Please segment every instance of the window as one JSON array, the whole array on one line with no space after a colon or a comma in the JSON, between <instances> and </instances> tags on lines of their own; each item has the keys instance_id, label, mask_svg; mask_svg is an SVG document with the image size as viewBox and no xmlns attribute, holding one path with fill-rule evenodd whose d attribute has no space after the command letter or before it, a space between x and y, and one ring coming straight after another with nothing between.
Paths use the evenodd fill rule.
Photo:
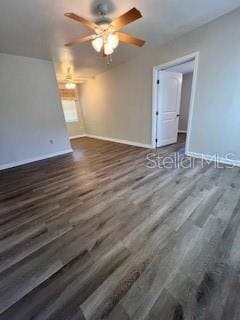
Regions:
<instances>
[{"instance_id":1,"label":"window","mask_svg":"<svg viewBox=\"0 0 240 320\"><path fill-rule=\"evenodd\" d=\"M76 102L75 100L62 100L62 103L65 119L66 122L77 122L79 121L78 116Z\"/></svg>"}]
</instances>

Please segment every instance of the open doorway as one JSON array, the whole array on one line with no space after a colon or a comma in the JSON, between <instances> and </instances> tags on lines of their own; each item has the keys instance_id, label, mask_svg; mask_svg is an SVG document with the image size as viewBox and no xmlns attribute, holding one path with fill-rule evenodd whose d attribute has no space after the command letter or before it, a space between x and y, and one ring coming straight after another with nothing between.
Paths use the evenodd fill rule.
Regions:
<instances>
[{"instance_id":1,"label":"open doorway","mask_svg":"<svg viewBox=\"0 0 240 320\"><path fill-rule=\"evenodd\" d=\"M189 146L189 141L191 134L191 124L193 109L197 77L198 61L199 53L194 53L194 54L181 58L163 65L157 66L154 69L153 77L154 82L153 89L153 103L152 138L152 145L155 147L160 147L172 144L177 143L179 136L181 141L186 141L186 152L188 152Z\"/></svg>"},{"instance_id":2,"label":"open doorway","mask_svg":"<svg viewBox=\"0 0 240 320\"><path fill-rule=\"evenodd\" d=\"M77 85L76 88L71 89L67 89L64 84L59 84L59 90L64 116L69 137L70 140L74 139L79 138L85 135L85 130L82 110L80 102L80 95L81 85Z\"/></svg>"}]
</instances>

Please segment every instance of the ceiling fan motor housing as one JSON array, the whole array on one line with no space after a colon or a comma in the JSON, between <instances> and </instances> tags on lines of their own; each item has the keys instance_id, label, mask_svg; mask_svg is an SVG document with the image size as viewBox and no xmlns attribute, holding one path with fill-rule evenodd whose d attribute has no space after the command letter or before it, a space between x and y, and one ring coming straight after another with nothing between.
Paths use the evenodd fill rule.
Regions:
<instances>
[{"instance_id":1,"label":"ceiling fan motor housing","mask_svg":"<svg viewBox=\"0 0 240 320\"><path fill-rule=\"evenodd\" d=\"M97 19L96 24L100 26L101 27L100 30L103 31L107 31L109 27L109 24L113 21L110 18L106 17L106 15L108 12L108 7L107 3L101 3L103 4L99 4L97 8L100 15L100 18Z\"/></svg>"},{"instance_id":2,"label":"ceiling fan motor housing","mask_svg":"<svg viewBox=\"0 0 240 320\"><path fill-rule=\"evenodd\" d=\"M106 3L102 3L97 6L98 11L101 16L105 16L108 12L108 4Z\"/></svg>"}]
</instances>

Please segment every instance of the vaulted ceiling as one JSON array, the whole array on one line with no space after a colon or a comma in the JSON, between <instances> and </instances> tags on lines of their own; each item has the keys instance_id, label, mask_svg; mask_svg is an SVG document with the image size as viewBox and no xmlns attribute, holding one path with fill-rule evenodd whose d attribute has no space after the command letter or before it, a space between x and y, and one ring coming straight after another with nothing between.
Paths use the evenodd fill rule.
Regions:
<instances>
[{"instance_id":1,"label":"vaulted ceiling","mask_svg":"<svg viewBox=\"0 0 240 320\"><path fill-rule=\"evenodd\" d=\"M235 9L240 6L240 0L120 0L6 0L0 0L0 52L25 56L49 60L53 60L58 74L64 74L68 66L72 66L75 75L83 77L95 75L119 64L127 61L148 48L158 47L162 44L171 40L178 36L210 21ZM90 42L71 48L63 47L66 42L80 36L91 34L91 30L86 28L80 24L64 17L64 13L72 12L89 19L96 20L98 16L96 10L97 5L102 2L107 2L109 7L109 17L114 19L135 6L142 12L143 18L122 29L131 34L146 40L145 48L139 48L121 43L114 54L112 64L107 66L105 59L91 47Z\"/></svg>"}]
</instances>

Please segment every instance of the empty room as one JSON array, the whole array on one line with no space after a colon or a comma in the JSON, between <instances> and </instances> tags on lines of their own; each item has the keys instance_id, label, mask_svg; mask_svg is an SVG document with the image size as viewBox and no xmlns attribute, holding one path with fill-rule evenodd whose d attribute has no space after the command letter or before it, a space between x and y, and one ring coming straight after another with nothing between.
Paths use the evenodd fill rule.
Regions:
<instances>
[{"instance_id":1,"label":"empty room","mask_svg":"<svg viewBox=\"0 0 240 320\"><path fill-rule=\"evenodd\" d=\"M240 0L148 0L119 1L113 0L0 0L0 320L191 320L240 320L240 61Z\"/></svg>"}]
</instances>

